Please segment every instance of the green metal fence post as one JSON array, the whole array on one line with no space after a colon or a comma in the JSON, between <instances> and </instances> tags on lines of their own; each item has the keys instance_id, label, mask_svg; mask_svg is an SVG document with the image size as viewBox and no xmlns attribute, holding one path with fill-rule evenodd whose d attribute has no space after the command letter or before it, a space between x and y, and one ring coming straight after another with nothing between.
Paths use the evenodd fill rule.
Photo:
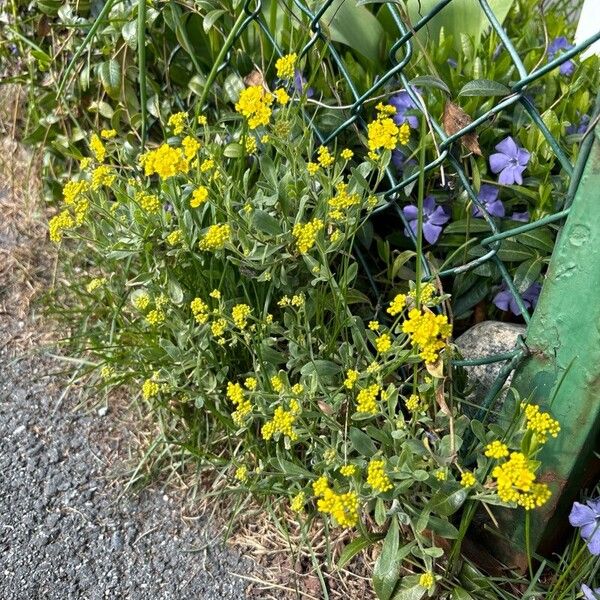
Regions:
<instances>
[{"instance_id":1,"label":"green metal fence post","mask_svg":"<svg viewBox=\"0 0 600 600\"><path fill-rule=\"evenodd\" d=\"M600 461L593 455L600 447L600 135L600 127L588 134L595 137L575 194L570 213L554 251L541 297L529 325L526 342L528 355L515 374L512 384L523 398L528 398L551 411L561 424L561 431L557 439L548 443L540 456L544 469L539 478L552 488L553 498L547 505L530 513L530 549L544 553L557 547L568 527L568 512L580 489L596 482L600 471ZM525 517L522 511L517 515L503 512L501 531L510 532L501 549L501 558L510 560L517 567L525 568Z\"/></svg>"}]
</instances>

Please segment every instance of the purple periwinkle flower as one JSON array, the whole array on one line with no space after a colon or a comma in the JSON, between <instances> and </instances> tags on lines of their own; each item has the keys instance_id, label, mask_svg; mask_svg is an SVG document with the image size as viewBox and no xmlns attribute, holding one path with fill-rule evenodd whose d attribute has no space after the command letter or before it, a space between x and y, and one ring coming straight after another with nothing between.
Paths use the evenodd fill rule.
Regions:
<instances>
[{"instance_id":1,"label":"purple periwinkle flower","mask_svg":"<svg viewBox=\"0 0 600 600\"><path fill-rule=\"evenodd\" d=\"M450 67L451 68L455 69L458 65L458 64L457 60L451 57L447 59L447 63Z\"/></svg>"},{"instance_id":2,"label":"purple periwinkle flower","mask_svg":"<svg viewBox=\"0 0 600 600\"><path fill-rule=\"evenodd\" d=\"M406 115L407 111L416 110L417 106L413 101L408 92L403 91L389 98L389 104L396 108L396 113L391 117L397 126L407 122L410 127L414 129L418 128L419 122L417 115ZM414 89L412 90L418 94L418 90Z\"/></svg>"},{"instance_id":3,"label":"purple periwinkle flower","mask_svg":"<svg viewBox=\"0 0 600 600\"><path fill-rule=\"evenodd\" d=\"M442 206L437 205L433 196L427 196L423 201L423 233L424 237L428 243L432 244L436 243L442 231L444 225L450 218ZM408 205L403 208L404 215L412 232L416 235L418 222L418 207L414 205ZM404 232L408 236L408 230Z\"/></svg>"},{"instance_id":4,"label":"purple periwinkle flower","mask_svg":"<svg viewBox=\"0 0 600 600\"><path fill-rule=\"evenodd\" d=\"M411 166L416 164L415 160L409 159L407 160L405 154L400 150L396 149L392 151L392 156L391 161L394 166L399 174L402 174L406 167Z\"/></svg>"},{"instance_id":5,"label":"purple periwinkle flower","mask_svg":"<svg viewBox=\"0 0 600 600\"><path fill-rule=\"evenodd\" d=\"M497 187L489 184L482 184L478 196L478 200L483 204L485 209L489 215L497 217L505 217L505 208L502 202L498 197L499 195L499 191ZM483 211L477 206L473 205L472 211L473 217L483 217Z\"/></svg>"},{"instance_id":6,"label":"purple periwinkle flower","mask_svg":"<svg viewBox=\"0 0 600 600\"><path fill-rule=\"evenodd\" d=\"M530 219L530 215L528 211L523 211L525 212L513 212L510 218L514 221L522 222L527 223Z\"/></svg>"},{"instance_id":7,"label":"purple periwinkle flower","mask_svg":"<svg viewBox=\"0 0 600 600\"><path fill-rule=\"evenodd\" d=\"M547 50L548 61L550 62L564 51L569 50L573 47L564 36L560 36L552 41ZM572 60L567 60L560 65L559 70L560 74L566 76L570 76L574 73L576 66Z\"/></svg>"},{"instance_id":8,"label":"purple periwinkle flower","mask_svg":"<svg viewBox=\"0 0 600 600\"><path fill-rule=\"evenodd\" d=\"M306 78L305 78L300 70L295 69L294 74L294 78L293 83L294 89L297 93L302 94L305 86L306 86L307 82ZM314 90L309 87L306 91L306 97L311 98L314 94Z\"/></svg>"},{"instance_id":9,"label":"purple periwinkle flower","mask_svg":"<svg viewBox=\"0 0 600 600\"><path fill-rule=\"evenodd\" d=\"M587 584L582 584L581 588L581 592L583 593L585 600L600 600L600 588L593 589L586 585Z\"/></svg>"},{"instance_id":10,"label":"purple periwinkle flower","mask_svg":"<svg viewBox=\"0 0 600 600\"><path fill-rule=\"evenodd\" d=\"M508 311L508 310L517 316L521 314L521 310L512 293L504 283L499 291L493 299L493 303L501 310ZM537 283L533 283L526 291L521 294L521 297L526 308L533 308L537 303L541 289L541 284Z\"/></svg>"},{"instance_id":11,"label":"purple periwinkle flower","mask_svg":"<svg viewBox=\"0 0 600 600\"><path fill-rule=\"evenodd\" d=\"M580 534L582 538L586 543L591 554L595 556L600 556L600 498L593 500L589 500L584 504L575 501L569 516L569 521L572 526L580 529Z\"/></svg>"},{"instance_id":12,"label":"purple periwinkle flower","mask_svg":"<svg viewBox=\"0 0 600 600\"><path fill-rule=\"evenodd\" d=\"M498 183L505 185L511 185L515 183L520 185L523 183L522 174L528 164L530 157L530 153L516 144L513 138L509 136L500 142L495 148L498 152L489 157L490 166L493 173L499 174Z\"/></svg>"},{"instance_id":13,"label":"purple periwinkle flower","mask_svg":"<svg viewBox=\"0 0 600 600\"><path fill-rule=\"evenodd\" d=\"M568 135L579 134L584 134L587 130L590 120L590 115L584 114L580 119L579 123L570 125L566 128L566 132Z\"/></svg>"}]
</instances>

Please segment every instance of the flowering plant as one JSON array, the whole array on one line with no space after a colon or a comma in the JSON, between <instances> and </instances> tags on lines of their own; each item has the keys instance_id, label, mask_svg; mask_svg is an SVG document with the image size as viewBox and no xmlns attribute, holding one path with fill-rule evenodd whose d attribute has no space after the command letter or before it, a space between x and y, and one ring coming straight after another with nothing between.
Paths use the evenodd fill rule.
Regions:
<instances>
[{"instance_id":1,"label":"flowering plant","mask_svg":"<svg viewBox=\"0 0 600 600\"><path fill-rule=\"evenodd\" d=\"M80 173L64 184L62 209L50 222L51 239L89 264L89 273L56 292L63 303L77 295L78 310L86 314L83 346L93 353L104 386L131 385L162 427L161 439L225 473L231 490L243 490L283 505L292 519L305 524L320 518L333 530L352 530L361 543L349 545L340 560L347 561L360 549L386 536L372 578L377 595L388 600L399 589L438 597L447 584L441 580L450 556L459 554L461 541L477 505L522 507L527 511L544 504L552 494L547 485L536 480L538 448L559 433L559 424L535 405L516 405L514 424L487 428L464 415L447 366L452 329L445 310L448 296L433 283L420 280L401 286L387 285L385 298L376 297L356 256L371 213L384 202L380 185L393 149L409 144L409 123L395 121L396 107L383 103L375 106L365 139L356 138L345 148L316 146L302 116L303 92L294 90L292 57L280 63L283 86L249 85L215 121L178 112L165 119L163 142L139 152L108 129L90 137L91 155L83 159ZM444 219L434 204L417 193L413 231L419 237L435 234Z\"/></svg>"}]
</instances>

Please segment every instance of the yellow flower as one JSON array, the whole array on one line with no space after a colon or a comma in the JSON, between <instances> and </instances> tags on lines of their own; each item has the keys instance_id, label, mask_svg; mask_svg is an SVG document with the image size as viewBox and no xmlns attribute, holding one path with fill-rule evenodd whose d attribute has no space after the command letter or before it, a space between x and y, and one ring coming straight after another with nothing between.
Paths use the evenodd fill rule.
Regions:
<instances>
[{"instance_id":1,"label":"yellow flower","mask_svg":"<svg viewBox=\"0 0 600 600\"><path fill-rule=\"evenodd\" d=\"M340 467L339 472L345 477L350 477L354 476L357 472L357 469L356 465L351 464L347 464Z\"/></svg>"},{"instance_id":2,"label":"yellow flower","mask_svg":"<svg viewBox=\"0 0 600 600\"><path fill-rule=\"evenodd\" d=\"M466 488L471 487L475 485L477 480L476 479L472 472L466 471L462 473L461 478L460 484L464 487Z\"/></svg>"},{"instance_id":3,"label":"yellow flower","mask_svg":"<svg viewBox=\"0 0 600 600\"><path fill-rule=\"evenodd\" d=\"M372 384L371 386L363 389L358 393L357 400L357 413L376 414L378 410L376 399L380 391L380 386L376 384Z\"/></svg>"},{"instance_id":4,"label":"yellow flower","mask_svg":"<svg viewBox=\"0 0 600 600\"><path fill-rule=\"evenodd\" d=\"M166 238L167 242L170 246L174 246L178 244L182 241L183 237L183 233L181 229L175 229Z\"/></svg>"},{"instance_id":5,"label":"yellow flower","mask_svg":"<svg viewBox=\"0 0 600 600\"><path fill-rule=\"evenodd\" d=\"M446 340L451 333L452 328L445 315L434 315L429 309L422 312L418 309L414 308L409 313L408 318L402 325L403 332L408 334L413 346L419 349L420 357L428 363L432 363L436 361L440 351L444 349L446 345Z\"/></svg>"},{"instance_id":6,"label":"yellow flower","mask_svg":"<svg viewBox=\"0 0 600 600\"><path fill-rule=\"evenodd\" d=\"M257 382L256 378L252 377L247 377L244 382L244 386L250 391L254 391L257 387L258 382Z\"/></svg>"},{"instance_id":7,"label":"yellow flower","mask_svg":"<svg viewBox=\"0 0 600 600\"><path fill-rule=\"evenodd\" d=\"M377 493L383 493L392 489L393 485L389 477L385 472L385 461L381 459L374 459L370 461L367 470L367 484Z\"/></svg>"},{"instance_id":8,"label":"yellow flower","mask_svg":"<svg viewBox=\"0 0 600 600\"><path fill-rule=\"evenodd\" d=\"M90 185L87 181L83 180L75 181L77 180L71 180L66 182L62 189L64 203L67 205L74 205L76 201L79 197L90 189Z\"/></svg>"},{"instance_id":9,"label":"yellow flower","mask_svg":"<svg viewBox=\"0 0 600 600\"><path fill-rule=\"evenodd\" d=\"M291 299L291 305L298 308L299 307L303 306L305 302L305 299L303 294L295 294Z\"/></svg>"},{"instance_id":10,"label":"yellow flower","mask_svg":"<svg viewBox=\"0 0 600 600\"><path fill-rule=\"evenodd\" d=\"M317 508L320 512L331 515L339 526L343 527L353 527L358 521L359 498L355 492L348 492L340 495L330 488L326 477L322 476L317 481L313 483L313 491L318 499L317 504Z\"/></svg>"},{"instance_id":11,"label":"yellow flower","mask_svg":"<svg viewBox=\"0 0 600 600\"><path fill-rule=\"evenodd\" d=\"M149 312L146 316L146 321L152 326L156 326L162 324L165 320L165 315L163 311L159 309L154 309Z\"/></svg>"},{"instance_id":12,"label":"yellow flower","mask_svg":"<svg viewBox=\"0 0 600 600\"><path fill-rule=\"evenodd\" d=\"M421 575L419 579L419 585L424 588L428 589L432 587L435 583L435 578L432 572L429 571L422 574Z\"/></svg>"},{"instance_id":13,"label":"yellow flower","mask_svg":"<svg viewBox=\"0 0 600 600\"><path fill-rule=\"evenodd\" d=\"M447 475L446 471L442 469L437 469L434 473L435 478L440 481L444 481L447 479Z\"/></svg>"},{"instance_id":14,"label":"yellow flower","mask_svg":"<svg viewBox=\"0 0 600 600\"><path fill-rule=\"evenodd\" d=\"M435 293L435 286L431 283L426 283L421 287L420 294L420 301L425 304L431 301ZM416 298L416 288L415 288L408 293L411 298Z\"/></svg>"},{"instance_id":15,"label":"yellow flower","mask_svg":"<svg viewBox=\"0 0 600 600\"><path fill-rule=\"evenodd\" d=\"M81 159L80 164L80 168L82 171L87 170L90 166L92 162L92 159L88 157L85 157Z\"/></svg>"},{"instance_id":16,"label":"yellow flower","mask_svg":"<svg viewBox=\"0 0 600 600\"><path fill-rule=\"evenodd\" d=\"M207 125L207 117L203 115L199 115L197 119L198 124L203 126Z\"/></svg>"},{"instance_id":17,"label":"yellow flower","mask_svg":"<svg viewBox=\"0 0 600 600\"><path fill-rule=\"evenodd\" d=\"M211 332L213 336L217 337L221 337L225 331L227 327L227 321L223 318L219 318L211 324Z\"/></svg>"},{"instance_id":18,"label":"yellow flower","mask_svg":"<svg viewBox=\"0 0 600 600\"><path fill-rule=\"evenodd\" d=\"M98 162L104 162L106 155L106 150L101 140L95 132L91 137L90 142L90 147L93 154L95 158Z\"/></svg>"},{"instance_id":19,"label":"yellow flower","mask_svg":"<svg viewBox=\"0 0 600 600\"><path fill-rule=\"evenodd\" d=\"M406 402L406 407L409 411L413 412L417 412L422 408L422 404L421 400L418 395L412 394Z\"/></svg>"},{"instance_id":20,"label":"yellow flower","mask_svg":"<svg viewBox=\"0 0 600 600\"><path fill-rule=\"evenodd\" d=\"M219 300L221 297L221 292L217 289L213 289L209 294L209 295L211 298Z\"/></svg>"},{"instance_id":21,"label":"yellow flower","mask_svg":"<svg viewBox=\"0 0 600 600\"><path fill-rule=\"evenodd\" d=\"M160 391L160 387L158 383L152 379L146 379L142 386L142 397L147 400L158 395Z\"/></svg>"},{"instance_id":22,"label":"yellow flower","mask_svg":"<svg viewBox=\"0 0 600 600\"><path fill-rule=\"evenodd\" d=\"M182 148L172 148L167 144L163 144L156 149L147 152L140 157L140 162L144 169L146 177L156 174L163 179L169 178L189 171L189 163L186 159Z\"/></svg>"},{"instance_id":23,"label":"yellow flower","mask_svg":"<svg viewBox=\"0 0 600 600\"><path fill-rule=\"evenodd\" d=\"M336 186L337 194L327 202L332 210L331 217L339 220L344 218L344 213L347 209L360 203L360 198L359 194L349 194L347 188L347 184L343 183L340 183Z\"/></svg>"},{"instance_id":24,"label":"yellow flower","mask_svg":"<svg viewBox=\"0 0 600 600\"><path fill-rule=\"evenodd\" d=\"M399 143L406 145L409 139L410 133L410 129L407 123L397 126L393 120L389 115L394 113L386 109L387 110L380 110L376 119L367 125L369 156L373 159L378 159L378 153L381 149L393 151ZM383 108L387 107L379 105Z\"/></svg>"},{"instance_id":25,"label":"yellow flower","mask_svg":"<svg viewBox=\"0 0 600 600\"><path fill-rule=\"evenodd\" d=\"M194 208L198 207L206 201L208 197L208 189L202 185L195 189L190 200L190 207Z\"/></svg>"},{"instance_id":26,"label":"yellow flower","mask_svg":"<svg viewBox=\"0 0 600 600\"><path fill-rule=\"evenodd\" d=\"M294 74L294 69L297 58L296 52L291 54L285 55L280 58L276 61L276 68L277 76L282 79L289 79L293 78Z\"/></svg>"},{"instance_id":27,"label":"yellow flower","mask_svg":"<svg viewBox=\"0 0 600 600\"><path fill-rule=\"evenodd\" d=\"M291 301L289 297L286 295L284 295L278 302L278 306L283 307L287 307L291 305Z\"/></svg>"},{"instance_id":28,"label":"yellow flower","mask_svg":"<svg viewBox=\"0 0 600 600\"><path fill-rule=\"evenodd\" d=\"M404 308L406 304L406 295L402 294L397 294L392 301L386 312L392 316L395 316L401 312Z\"/></svg>"},{"instance_id":29,"label":"yellow flower","mask_svg":"<svg viewBox=\"0 0 600 600\"><path fill-rule=\"evenodd\" d=\"M208 158L203 161L200 166L200 171L204 173L205 172L207 172L211 170L215 167L215 161L212 159ZM216 174L213 174L213 179L215 178Z\"/></svg>"},{"instance_id":30,"label":"yellow flower","mask_svg":"<svg viewBox=\"0 0 600 600\"><path fill-rule=\"evenodd\" d=\"M354 155L353 151L350 149L346 148L342 150L341 155L342 159L346 160L350 160Z\"/></svg>"},{"instance_id":31,"label":"yellow flower","mask_svg":"<svg viewBox=\"0 0 600 600\"><path fill-rule=\"evenodd\" d=\"M317 160L320 166L324 168L331 166L334 162L334 158L329 151L327 147L323 146L320 146L317 151Z\"/></svg>"},{"instance_id":32,"label":"yellow flower","mask_svg":"<svg viewBox=\"0 0 600 600\"><path fill-rule=\"evenodd\" d=\"M168 120L168 126L172 128L175 135L178 135L182 133L184 129L186 124L187 114L184 112L179 112L170 116Z\"/></svg>"},{"instance_id":33,"label":"yellow flower","mask_svg":"<svg viewBox=\"0 0 600 600\"><path fill-rule=\"evenodd\" d=\"M287 105L290 99L290 97L287 93L285 89L281 88L279 88L275 90L274 94L276 99L279 104L283 106Z\"/></svg>"},{"instance_id":34,"label":"yellow flower","mask_svg":"<svg viewBox=\"0 0 600 600\"><path fill-rule=\"evenodd\" d=\"M301 395L304 391L304 387L301 383L297 383L292 386L291 391L293 395L297 396Z\"/></svg>"},{"instance_id":35,"label":"yellow flower","mask_svg":"<svg viewBox=\"0 0 600 600\"><path fill-rule=\"evenodd\" d=\"M49 237L52 242L59 243L62 239L64 231L75 226L75 222L68 210L64 210L49 220Z\"/></svg>"},{"instance_id":36,"label":"yellow flower","mask_svg":"<svg viewBox=\"0 0 600 600\"><path fill-rule=\"evenodd\" d=\"M214 251L223 248L228 241L230 241L231 232L229 224L225 224L217 225L219 224L210 226L202 239L199 243L199 248L202 250Z\"/></svg>"},{"instance_id":37,"label":"yellow flower","mask_svg":"<svg viewBox=\"0 0 600 600\"><path fill-rule=\"evenodd\" d=\"M197 140L190 136L186 136L182 141L182 145L184 153L187 160L193 159L197 154L200 148L201 144Z\"/></svg>"},{"instance_id":38,"label":"yellow flower","mask_svg":"<svg viewBox=\"0 0 600 600\"><path fill-rule=\"evenodd\" d=\"M526 424L526 428L534 433L538 441L542 444L546 442L549 436L556 438L560 430L560 426L559 422L551 417L549 413L540 412L539 405L521 403L521 407L525 410Z\"/></svg>"},{"instance_id":39,"label":"yellow flower","mask_svg":"<svg viewBox=\"0 0 600 600\"><path fill-rule=\"evenodd\" d=\"M260 140L262 144L268 144L270 141L270 136L267 134L265 134L261 136Z\"/></svg>"},{"instance_id":40,"label":"yellow flower","mask_svg":"<svg viewBox=\"0 0 600 600\"><path fill-rule=\"evenodd\" d=\"M344 382L344 386L348 389L353 389L354 386L359 377L359 372L356 370L351 369L347 371L347 375L345 380Z\"/></svg>"},{"instance_id":41,"label":"yellow flower","mask_svg":"<svg viewBox=\"0 0 600 600\"><path fill-rule=\"evenodd\" d=\"M109 166L101 165L92 171L91 177L92 177L91 188L94 192L103 186L107 186L108 187L112 185L116 177L113 170Z\"/></svg>"},{"instance_id":42,"label":"yellow flower","mask_svg":"<svg viewBox=\"0 0 600 600\"><path fill-rule=\"evenodd\" d=\"M315 244L317 235L324 227L323 221L316 218L305 224L297 223L293 229L293 235L296 239L297 248L300 254L306 254L313 246Z\"/></svg>"},{"instance_id":43,"label":"yellow flower","mask_svg":"<svg viewBox=\"0 0 600 600\"><path fill-rule=\"evenodd\" d=\"M262 125L268 125L272 111L270 105L273 99L267 94L262 86L257 85L245 88L241 93L238 101L235 106L236 111L243 115L247 119L249 128L254 129Z\"/></svg>"},{"instance_id":44,"label":"yellow flower","mask_svg":"<svg viewBox=\"0 0 600 600\"><path fill-rule=\"evenodd\" d=\"M275 409L274 418L263 425L261 432L263 439L270 440L273 436L278 433L288 437L292 441L298 440L298 436L293 427L295 422L296 416L292 411L287 411L281 406Z\"/></svg>"},{"instance_id":45,"label":"yellow flower","mask_svg":"<svg viewBox=\"0 0 600 600\"><path fill-rule=\"evenodd\" d=\"M161 212L162 205L159 199L156 195L150 194L143 192L139 192L136 196L136 200L144 211L150 214L155 214Z\"/></svg>"},{"instance_id":46,"label":"yellow flower","mask_svg":"<svg viewBox=\"0 0 600 600\"><path fill-rule=\"evenodd\" d=\"M114 370L111 366L107 365L104 365L101 369L100 374L101 378L105 380L111 379L114 375Z\"/></svg>"},{"instance_id":47,"label":"yellow flower","mask_svg":"<svg viewBox=\"0 0 600 600\"><path fill-rule=\"evenodd\" d=\"M113 138L116 137L117 133L115 129L109 129L111 130L103 129L100 134L101 138L108 140Z\"/></svg>"},{"instance_id":48,"label":"yellow flower","mask_svg":"<svg viewBox=\"0 0 600 600\"><path fill-rule=\"evenodd\" d=\"M247 466L243 465L239 467L236 470L234 475L236 480L243 482L247 481L248 477L248 471Z\"/></svg>"},{"instance_id":49,"label":"yellow flower","mask_svg":"<svg viewBox=\"0 0 600 600\"><path fill-rule=\"evenodd\" d=\"M540 500L546 496L541 487L533 488L535 479L535 474L532 469L529 461L525 455L519 452L513 452L510 456L509 460L495 467L492 472L492 477L496 479L499 498L505 502L515 502L518 504L523 501L528 505L531 492L535 489L535 497ZM545 498L544 502L549 499Z\"/></svg>"},{"instance_id":50,"label":"yellow flower","mask_svg":"<svg viewBox=\"0 0 600 600\"><path fill-rule=\"evenodd\" d=\"M245 141L245 152L248 154L252 154L256 152L257 148L257 143L255 138L251 137L247 137Z\"/></svg>"},{"instance_id":51,"label":"yellow flower","mask_svg":"<svg viewBox=\"0 0 600 600\"><path fill-rule=\"evenodd\" d=\"M148 307L150 302L150 298L146 291L141 293L134 297L132 301L133 304L138 310L143 311Z\"/></svg>"},{"instance_id":52,"label":"yellow flower","mask_svg":"<svg viewBox=\"0 0 600 600\"><path fill-rule=\"evenodd\" d=\"M236 326L240 329L244 329L246 326L248 317L251 311L250 307L246 304L236 304L232 309L232 318Z\"/></svg>"},{"instance_id":53,"label":"yellow flower","mask_svg":"<svg viewBox=\"0 0 600 600\"><path fill-rule=\"evenodd\" d=\"M297 513L301 512L304 508L306 500L305 492L301 491L295 496L293 498L290 503L290 507L292 511Z\"/></svg>"},{"instance_id":54,"label":"yellow flower","mask_svg":"<svg viewBox=\"0 0 600 600\"><path fill-rule=\"evenodd\" d=\"M284 388L284 384L281 377L278 375L273 375L275 376L271 377L270 382L272 387L276 393L280 393L282 392Z\"/></svg>"},{"instance_id":55,"label":"yellow flower","mask_svg":"<svg viewBox=\"0 0 600 600\"><path fill-rule=\"evenodd\" d=\"M509 456L509 451L507 445L502 442L498 440L495 440L486 445L485 450L485 456L496 459L500 459Z\"/></svg>"},{"instance_id":56,"label":"yellow flower","mask_svg":"<svg viewBox=\"0 0 600 600\"><path fill-rule=\"evenodd\" d=\"M208 320L208 305L200 298L196 297L190 304L190 307L195 319L198 324L205 324Z\"/></svg>"},{"instance_id":57,"label":"yellow flower","mask_svg":"<svg viewBox=\"0 0 600 600\"><path fill-rule=\"evenodd\" d=\"M389 351L392 346L392 339L389 333L384 333L375 339L375 346L376 350L380 353L384 353Z\"/></svg>"},{"instance_id":58,"label":"yellow flower","mask_svg":"<svg viewBox=\"0 0 600 600\"><path fill-rule=\"evenodd\" d=\"M310 175L313 176L317 173L319 169L319 165L317 163L313 162L308 162L307 165L307 170Z\"/></svg>"},{"instance_id":59,"label":"yellow flower","mask_svg":"<svg viewBox=\"0 0 600 600\"><path fill-rule=\"evenodd\" d=\"M95 278L90 281L86 287L86 292L91 293L106 283L107 279L103 277L101 278Z\"/></svg>"}]
</instances>

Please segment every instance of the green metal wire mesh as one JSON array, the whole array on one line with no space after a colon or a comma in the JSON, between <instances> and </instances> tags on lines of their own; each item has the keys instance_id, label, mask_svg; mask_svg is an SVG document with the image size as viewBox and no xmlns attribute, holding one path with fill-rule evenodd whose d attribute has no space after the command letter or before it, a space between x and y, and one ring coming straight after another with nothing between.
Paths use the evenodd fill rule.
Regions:
<instances>
[{"instance_id":1,"label":"green metal wire mesh","mask_svg":"<svg viewBox=\"0 0 600 600\"><path fill-rule=\"evenodd\" d=\"M316 127L313 121L309 122L319 143L326 144L333 141L351 125L365 126L365 105L379 96L390 79L398 80L420 111L425 114L429 126L435 136L438 156L426 164L424 170L428 172L447 164L451 166L472 203L479 208L492 233L479 241L483 251L482 255L436 274L440 278L468 272L488 262L496 266L506 287L512 294L526 323L530 321L531 315L506 266L498 255L502 241L553 223L562 223L567 216L593 141L592 131L598 119L600 101L582 143L575 166L544 122L540 113L526 93L528 86L583 51L600 38L600 31L547 63L528 72L515 47L486 0L478 0L482 12L510 56L519 78L510 87L511 93L466 126L448 136L443 126L430 115L424 101L416 92L405 72L414 54L414 36L439 13L455 0L442 0L429 12L409 28L403 20L397 7L392 2L385 5L397 29L397 38L390 49L388 57L389 68L363 93L359 92L342 57L327 33L327 28L322 21L326 11L334 5L335 0L324 0L316 11L300 0L293 0L293 6L306 18L311 37L298 54L299 61L319 42L341 76L353 98L352 104L347 107L347 118L332 132L325 134ZM563 209L536 221L501 232L480 201L459 159L450 151L460 138L518 102L547 141L570 182ZM527 355L528 350L524 338L519 338L517 345L512 351L474 359L453 361L453 365L466 367L499 362L505 362L482 403L475 418L483 419L487 416L493 401L511 373ZM235 43L249 26L258 26L280 56L286 54L278 44L263 15L263 4L261 0L246 0L243 6L244 18L235 35L230 37L223 63L219 65L218 72L228 68ZM388 167L387 176L389 185L385 197L387 203L373 212L393 209L405 226L414 243L415 239L398 202L401 191L419 177L418 171L400 180ZM377 290L365 259L358 250L357 254L376 294ZM427 277L432 276L427 263L423 257L423 270Z\"/></svg>"}]
</instances>

